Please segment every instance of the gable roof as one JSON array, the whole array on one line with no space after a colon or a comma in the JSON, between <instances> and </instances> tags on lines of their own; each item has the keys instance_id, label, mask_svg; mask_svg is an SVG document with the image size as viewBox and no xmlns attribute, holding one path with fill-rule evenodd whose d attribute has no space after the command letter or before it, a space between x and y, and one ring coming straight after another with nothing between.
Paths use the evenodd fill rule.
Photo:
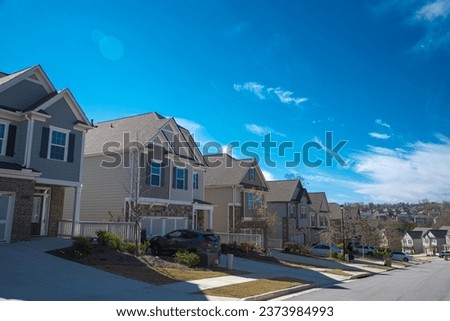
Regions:
<instances>
[{"instance_id":1,"label":"gable roof","mask_svg":"<svg viewBox=\"0 0 450 321\"><path fill-rule=\"evenodd\" d=\"M430 230L424 234L427 235L431 233L435 238L445 238L447 233L447 230L436 230L432 229L434 230Z\"/></svg>"},{"instance_id":2,"label":"gable roof","mask_svg":"<svg viewBox=\"0 0 450 321\"><path fill-rule=\"evenodd\" d=\"M170 145L174 143L171 138L168 138L162 131L167 125L175 129L174 135L178 135L182 144L187 143L196 161L202 165L206 165L202 156L197 146L190 146L194 144L191 137L184 137L191 134L186 129L178 125L173 118L167 118L155 112L154 112L100 122L96 124L95 128L86 135L85 149L84 156L103 154L103 149L105 144L113 142L118 146L114 151L121 151L126 150L130 147L139 144L146 147L150 141L158 136L164 137Z\"/></svg>"},{"instance_id":3,"label":"gable roof","mask_svg":"<svg viewBox=\"0 0 450 321\"><path fill-rule=\"evenodd\" d=\"M309 194L311 201L311 206L310 204L311 209L315 211L316 213L320 213L323 205L326 205L329 209L328 202L326 196L327 195L323 192L310 192Z\"/></svg>"},{"instance_id":4,"label":"gable roof","mask_svg":"<svg viewBox=\"0 0 450 321\"><path fill-rule=\"evenodd\" d=\"M248 159L237 159L228 154L213 154L203 156L209 167L205 174L205 186L227 186L240 185L250 167L255 167L255 169L262 178L264 185L264 189L267 189L267 185L264 176L261 171L255 160L250 158Z\"/></svg>"},{"instance_id":5,"label":"gable roof","mask_svg":"<svg viewBox=\"0 0 450 321\"><path fill-rule=\"evenodd\" d=\"M332 202L330 204L329 202L330 214L329 218L333 220L341 220L342 218L342 214L340 206L340 204Z\"/></svg>"},{"instance_id":6,"label":"gable roof","mask_svg":"<svg viewBox=\"0 0 450 321\"><path fill-rule=\"evenodd\" d=\"M416 231L412 230L414 231L409 231L405 233L405 237L406 235L407 234L413 239L421 239L424 233L423 231Z\"/></svg>"},{"instance_id":7,"label":"gable roof","mask_svg":"<svg viewBox=\"0 0 450 321\"><path fill-rule=\"evenodd\" d=\"M306 191L302 186L300 180L279 180L275 181L267 181L267 185L269 189L269 193L268 193L266 198L267 202L286 202L295 201L299 200L304 193L308 193ZM298 193L295 192L298 191Z\"/></svg>"},{"instance_id":8,"label":"gable roof","mask_svg":"<svg viewBox=\"0 0 450 321\"><path fill-rule=\"evenodd\" d=\"M34 65L34 66L26 68L22 70L7 75L0 78L0 91L4 90L27 78L36 77L36 79L39 79L39 82L46 90L48 94L57 90L55 88L48 77L40 65Z\"/></svg>"}]
</instances>

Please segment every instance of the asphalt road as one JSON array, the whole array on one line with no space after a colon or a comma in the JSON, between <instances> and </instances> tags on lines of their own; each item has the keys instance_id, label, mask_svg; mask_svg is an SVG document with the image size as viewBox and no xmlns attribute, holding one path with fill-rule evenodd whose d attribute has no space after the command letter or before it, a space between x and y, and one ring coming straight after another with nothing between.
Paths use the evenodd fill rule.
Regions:
<instances>
[{"instance_id":1,"label":"asphalt road","mask_svg":"<svg viewBox=\"0 0 450 321\"><path fill-rule=\"evenodd\" d=\"M407 268L394 270L362 279L353 280L340 283L327 288L318 288L303 292L300 294L284 298L287 301L450 301L450 261L446 261L442 259L434 259L432 262L408 267Z\"/></svg>"}]
</instances>

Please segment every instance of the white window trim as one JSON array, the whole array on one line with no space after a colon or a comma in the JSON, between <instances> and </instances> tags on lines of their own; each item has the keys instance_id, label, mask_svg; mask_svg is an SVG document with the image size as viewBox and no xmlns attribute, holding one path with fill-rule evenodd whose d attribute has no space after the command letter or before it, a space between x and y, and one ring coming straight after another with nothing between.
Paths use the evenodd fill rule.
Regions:
<instances>
[{"instance_id":1,"label":"white window trim","mask_svg":"<svg viewBox=\"0 0 450 321\"><path fill-rule=\"evenodd\" d=\"M193 182L192 186L194 190L197 189L199 189L199 173L195 171L194 171L192 175L192 182ZM197 181L195 181L194 177L197 177ZM195 182L197 183L195 186Z\"/></svg>"},{"instance_id":2,"label":"white window trim","mask_svg":"<svg viewBox=\"0 0 450 321\"><path fill-rule=\"evenodd\" d=\"M150 186L157 187L161 187L162 175L162 169L161 167L162 161L158 160L151 160L150 171ZM153 176L152 170L153 166L152 165L153 163L157 163L160 164L159 170L159 183L158 185L154 185L152 182L152 174Z\"/></svg>"},{"instance_id":3,"label":"white window trim","mask_svg":"<svg viewBox=\"0 0 450 321\"><path fill-rule=\"evenodd\" d=\"M50 131L49 132L48 151L47 155L47 159L56 161L60 161L67 162L68 152L69 139L70 135L70 130L53 126L49 126ZM65 147L64 154L64 160L56 159L50 157L51 155L52 137L52 133L55 131L67 134L66 135ZM61 146L59 145L54 145L57 146Z\"/></svg>"},{"instance_id":4,"label":"white window trim","mask_svg":"<svg viewBox=\"0 0 450 321\"><path fill-rule=\"evenodd\" d=\"M0 124L5 125L5 129L4 134L2 147L0 151L0 155L4 156L6 153L6 148L8 139L9 129L10 122L6 121L2 119L1 121L0 119Z\"/></svg>"},{"instance_id":5,"label":"white window trim","mask_svg":"<svg viewBox=\"0 0 450 321\"><path fill-rule=\"evenodd\" d=\"M250 167L249 170L249 180L251 181L255 181L255 177L256 175L255 171L255 167ZM253 173L253 175L250 174Z\"/></svg>"}]
</instances>

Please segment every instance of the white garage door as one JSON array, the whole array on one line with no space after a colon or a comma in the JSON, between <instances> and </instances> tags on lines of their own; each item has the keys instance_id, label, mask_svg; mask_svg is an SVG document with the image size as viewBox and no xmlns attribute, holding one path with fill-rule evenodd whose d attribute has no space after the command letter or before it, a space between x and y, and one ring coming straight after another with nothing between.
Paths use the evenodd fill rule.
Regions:
<instances>
[{"instance_id":1,"label":"white garage door","mask_svg":"<svg viewBox=\"0 0 450 321\"><path fill-rule=\"evenodd\" d=\"M188 222L187 218L181 217L171 218L173 217L143 217L141 220L141 229L145 229L147 234L147 238L151 237L165 234L172 231L176 229L183 229L188 228Z\"/></svg>"},{"instance_id":2,"label":"white garage door","mask_svg":"<svg viewBox=\"0 0 450 321\"><path fill-rule=\"evenodd\" d=\"M11 234L12 217L13 209L13 196L9 194L0 194L0 242L9 242Z\"/></svg>"}]
</instances>

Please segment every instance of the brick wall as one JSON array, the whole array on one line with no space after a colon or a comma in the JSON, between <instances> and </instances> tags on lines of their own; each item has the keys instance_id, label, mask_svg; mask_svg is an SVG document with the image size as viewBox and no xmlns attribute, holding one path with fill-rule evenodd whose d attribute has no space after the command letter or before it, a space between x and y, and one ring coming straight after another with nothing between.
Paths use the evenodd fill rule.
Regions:
<instances>
[{"instance_id":1,"label":"brick wall","mask_svg":"<svg viewBox=\"0 0 450 321\"><path fill-rule=\"evenodd\" d=\"M33 197L35 184L33 180L20 179L0 177L0 191L5 192L11 192L15 193L15 199L13 219L12 225L11 242L29 240L31 231L31 221L33 205Z\"/></svg>"}]
</instances>

